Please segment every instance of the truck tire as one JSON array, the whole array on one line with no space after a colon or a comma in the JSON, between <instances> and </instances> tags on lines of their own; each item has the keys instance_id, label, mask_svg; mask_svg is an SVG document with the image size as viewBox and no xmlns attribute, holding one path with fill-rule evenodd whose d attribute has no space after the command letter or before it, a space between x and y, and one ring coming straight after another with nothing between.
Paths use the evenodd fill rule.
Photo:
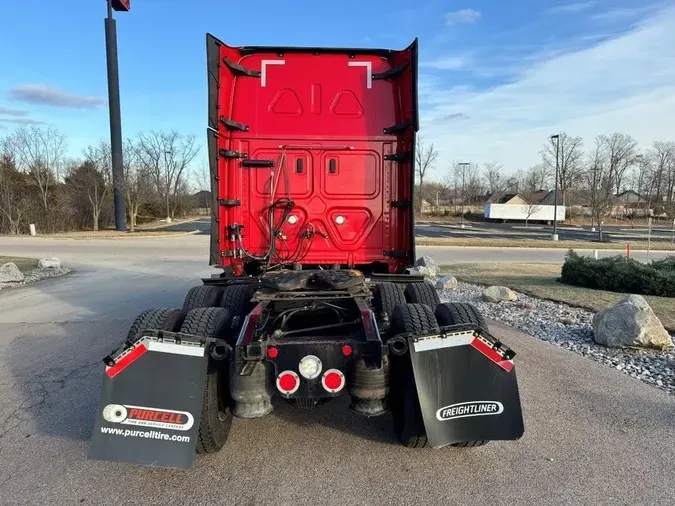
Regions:
<instances>
[{"instance_id":1,"label":"truck tire","mask_svg":"<svg viewBox=\"0 0 675 506\"><path fill-rule=\"evenodd\" d=\"M489 331L487 323L485 319L478 309L473 305L469 303L455 302L448 302L450 303L439 304L436 309L435 314L437 320L440 326L454 325L459 324L474 324L479 326L484 329ZM451 446L461 448L471 448L485 445L489 442L482 439L478 441L468 441L451 444Z\"/></svg>"},{"instance_id":2,"label":"truck tire","mask_svg":"<svg viewBox=\"0 0 675 506\"><path fill-rule=\"evenodd\" d=\"M256 289L256 286L251 284L243 284L241 285L233 285L226 287L223 291L220 306L228 310L232 318L240 317L236 326L241 326L244 319L255 305L251 300Z\"/></svg>"},{"instance_id":3,"label":"truck tire","mask_svg":"<svg viewBox=\"0 0 675 506\"><path fill-rule=\"evenodd\" d=\"M229 392L229 379L228 368L229 362L224 361L220 362L209 359L205 384L203 392L203 400L200 425L196 448L198 453L214 453L220 450L227 440L233 417L231 408L232 404ZM229 312L223 308L215 308L211 307L194 309L186 317L181 328L181 332L208 338L222 337L226 335L230 320Z\"/></svg>"},{"instance_id":4,"label":"truck tire","mask_svg":"<svg viewBox=\"0 0 675 506\"><path fill-rule=\"evenodd\" d=\"M399 284L386 282L377 284L373 300L377 316L386 314L390 322L391 320L394 309L397 305L406 303L404 291Z\"/></svg>"},{"instance_id":5,"label":"truck tire","mask_svg":"<svg viewBox=\"0 0 675 506\"><path fill-rule=\"evenodd\" d=\"M209 307L215 307L219 306L222 291L218 288L214 286L204 285L191 288L186 296L183 306L183 310L186 314L195 309Z\"/></svg>"},{"instance_id":6,"label":"truck tire","mask_svg":"<svg viewBox=\"0 0 675 506\"><path fill-rule=\"evenodd\" d=\"M427 438L414 379L411 361L408 355L393 356L390 368L391 387L389 400L394 422L394 430L400 441L408 448L421 448L427 446ZM393 312L391 327L393 333L407 333L420 334L435 331L439 329L438 325L432 311L426 304L404 304L396 306Z\"/></svg>"},{"instance_id":7,"label":"truck tire","mask_svg":"<svg viewBox=\"0 0 675 506\"><path fill-rule=\"evenodd\" d=\"M144 331L151 330L178 331L180 328L186 315L181 309L147 309L138 316L133 323L127 335L127 340L133 342L139 339Z\"/></svg>"},{"instance_id":8,"label":"truck tire","mask_svg":"<svg viewBox=\"0 0 675 506\"><path fill-rule=\"evenodd\" d=\"M445 326L461 324L475 324L486 330L489 330L486 320L477 308L473 305L469 303L457 302L450 302L441 304L436 307L435 316L440 326Z\"/></svg>"},{"instance_id":9,"label":"truck tire","mask_svg":"<svg viewBox=\"0 0 675 506\"><path fill-rule=\"evenodd\" d=\"M440 299L437 291L431 283L424 281L425 282L411 283L406 286L405 293L405 297L408 303L419 304L424 304L430 307L433 312L438 304L440 304Z\"/></svg>"}]
</instances>

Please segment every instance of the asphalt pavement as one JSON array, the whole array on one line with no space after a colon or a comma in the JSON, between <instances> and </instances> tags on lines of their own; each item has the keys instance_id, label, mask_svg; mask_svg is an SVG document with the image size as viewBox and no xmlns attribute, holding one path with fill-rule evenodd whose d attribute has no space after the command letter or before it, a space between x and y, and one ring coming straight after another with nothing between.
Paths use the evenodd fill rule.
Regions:
<instances>
[{"instance_id":1,"label":"asphalt pavement","mask_svg":"<svg viewBox=\"0 0 675 506\"><path fill-rule=\"evenodd\" d=\"M672 470L675 465L675 398L622 373L499 324L491 324L494 334L517 351L516 361L525 417L526 435L518 442L496 442L477 449L405 449L393 439L390 416L364 420L348 411L345 397L312 411L301 411L277 400L273 414L253 421L235 420L227 446L217 455L198 457L192 471L176 471L86 460L87 447L97 407L103 365L99 360L122 340L135 315L147 307L179 307L188 288L213 271L207 264L208 238L200 235L161 239L75 241L40 239L0 239L0 254L60 257L74 272L62 278L46 280L27 287L0 291L0 504L97 504L347 505L534 504L674 504ZM465 249L466 256L495 259L481 249Z\"/></svg>"}]
</instances>

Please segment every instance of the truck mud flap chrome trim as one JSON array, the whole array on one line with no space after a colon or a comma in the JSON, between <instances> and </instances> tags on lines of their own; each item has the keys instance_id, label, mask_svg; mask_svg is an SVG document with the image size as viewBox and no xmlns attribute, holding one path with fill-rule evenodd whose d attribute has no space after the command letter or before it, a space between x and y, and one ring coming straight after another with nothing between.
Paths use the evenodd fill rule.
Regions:
<instances>
[{"instance_id":1,"label":"truck mud flap chrome trim","mask_svg":"<svg viewBox=\"0 0 675 506\"><path fill-rule=\"evenodd\" d=\"M470 441L509 440L519 439L525 433L515 369L513 365L513 352L480 329L449 331L442 330L441 334L419 337L407 336L416 387L428 440L431 446L437 448L452 444Z\"/></svg>"},{"instance_id":2,"label":"truck mud flap chrome trim","mask_svg":"<svg viewBox=\"0 0 675 506\"><path fill-rule=\"evenodd\" d=\"M208 359L207 344L184 334L166 333L165 338L146 336L134 344L128 343L105 359L106 367L103 377L100 403L88 453L90 459L133 463L159 467L190 468L193 463L201 416L204 386Z\"/></svg>"}]
</instances>

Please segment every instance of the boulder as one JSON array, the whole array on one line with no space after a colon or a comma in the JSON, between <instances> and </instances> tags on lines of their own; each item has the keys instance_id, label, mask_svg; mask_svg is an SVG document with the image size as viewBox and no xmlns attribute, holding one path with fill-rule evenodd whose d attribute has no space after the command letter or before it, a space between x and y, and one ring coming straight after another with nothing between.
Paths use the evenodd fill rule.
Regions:
<instances>
[{"instance_id":1,"label":"boulder","mask_svg":"<svg viewBox=\"0 0 675 506\"><path fill-rule=\"evenodd\" d=\"M487 302L493 302L493 303L505 301L513 301L517 300L517 295L512 290L507 287L501 286L490 286L484 290L482 295L482 299Z\"/></svg>"},{"instance_id":2,"label":"boulder","mask_svg":"<svg viewBox=\"0 0 675 506\"><path fill-rule=\"evenodd\" d=\"M419 258L415 264L417 268L423 267L427 268L431 273L432 277L438 276L439 269L438 265L434 259L426 255Z\"/></svg>"},{"instance_id":3,"label":"boulder","mask_svg":"<svg viewBox=\"0 0 675 506\"><path fill-rule=\"evenodd\" d=\"M448 275L441 278L437 280L436 284L436 288L440 290L452 290L457 287L458 282L456 278Z\"/></svg>"},{"instance_id":4,"label":"boulder","mask_svg":"<svg viewBox=\"0 0 675 506\"><path fill-rule=\"evenodd\" d=\"M673 346L673 341L645 299L639 295L629 295L613 306L597 313L593 319L594 342L612 348L626 348L641 347L656 348L662 350Z\"/></svg>"},{"instance_id":5,"label":"boulder","mask_svg":"<svg viewBox=\"0 0 675 506\"><path fill-rule=\"evenodd\" d=\"M0 266L0 283L24 282L24 275L13 262L9 262Z\"/></svg>"},{"instance_id":6,"label":"boulder","mask_svg":"<svg viewBox=\"0 0 675 506\"><path fill-rule=\"evenodd\" d=\"M427 280L434 281L436 276L429 268L424 266L419 266L421 267L417 267L406 269L406 274L417 275L421 275Z\"/></svg>"},{"instance_id":7,"label":"boulder","mask_svg":"<svg viewBox=\"0 0 675 506\"><path fill-rule=\"evenodd\" d=\"M38 267L41 269L61 269L61 263L59 259L55 257L45 258L39 260Z\"/></svg>"}]
</instances>

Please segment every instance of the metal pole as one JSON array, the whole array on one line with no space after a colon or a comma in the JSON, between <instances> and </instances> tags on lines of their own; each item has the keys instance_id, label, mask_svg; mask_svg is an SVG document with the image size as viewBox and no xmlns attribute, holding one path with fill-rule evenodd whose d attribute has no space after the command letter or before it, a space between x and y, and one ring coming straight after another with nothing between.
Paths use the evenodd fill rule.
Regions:
<instances>
[{"instance_id":1,"label":"metal pole","mask_svg":"<svg viewBox=\"0 0 675 506\"><path fill-rule=\"evenodd\" d=\"M127 231L123 164L122 141L119 81L117 47L116 22L112 15L112 0L107 0L108 15L105 21L106 48L110 122L112 165L113 195L114 201L115 221L116 231Z\"/></svg>"},{"instance_id":2,"label":"metal pole","mask_svg":"<svg viewBox=\"0 0 675 506\"><path fill-rule=\"evenodd\" d=\"M553 230L552 241L558 241L557 228L557 207L558 199L557 200L558 193L558 183L559 161L559 142L560 144L559 134L551 137L556 139L556 168L555 172L554 193L554 211Z\"/></svg>"}]
</instances>

